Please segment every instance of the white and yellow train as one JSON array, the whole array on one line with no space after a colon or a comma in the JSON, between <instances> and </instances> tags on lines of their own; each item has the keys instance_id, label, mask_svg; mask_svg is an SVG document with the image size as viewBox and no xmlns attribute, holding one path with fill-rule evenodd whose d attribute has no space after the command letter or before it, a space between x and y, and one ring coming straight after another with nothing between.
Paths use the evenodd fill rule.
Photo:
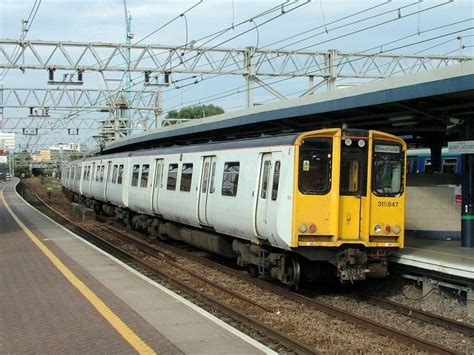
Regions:
<instances>
[{"instance_id":1,"label":"white and yellow train","mask_svg":"<svg viewBox=\"0 0 474 355\"><path fill-rule=\"evenodd\" d=\"M65 191L73 199L93 208L98 212L114 216L123 223L154 237L177 239L224 256L235 258L239 266L247 266L253 274L273 277L290 286L297 286L302 279L314 279L331 269L342 282L363 280L367 277L383 277L387 275L387 256L390 251L404 246L404 229L406 145L402 139L382 132L340 129L326 129L303 133L135 151L89 157L69 163L63 170L62 183Z\"/></svg>"}]
</instances>

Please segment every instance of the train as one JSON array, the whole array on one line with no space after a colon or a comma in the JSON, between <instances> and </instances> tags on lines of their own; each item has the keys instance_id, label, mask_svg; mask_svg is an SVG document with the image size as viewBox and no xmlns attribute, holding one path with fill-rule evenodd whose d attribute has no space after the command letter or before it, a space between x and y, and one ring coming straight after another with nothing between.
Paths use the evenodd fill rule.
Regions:
<instances>
[{"instance_id":1,"label":"train","mask_svg":"<svg viewBox=\"0 0 474 355\"><path fill-rule=\"evenodd\" d=\"M411 174L432 173L431 157L431 153L430 149L424 148L417 148L413 149L409 149L407 153L408 160L407 173ZM441 154L441 172L447 174L456 174L458 175L462 173L462 156L457 153L450 153L448 148L443 148Z\"/></svg>"},{"instance_id":2,"label":"train","mask_svg":"<svg viewBox=\"0 0 474 355\"><path fill-rule=\"evenodd\" d=\"M387 259L390 252L404 247L404 219L407 146L401 138L380 131L332 128L306 132L139 150L91 156L70 162L63 169L61 180L64 192L71 200L84 204L99 213L114 217L124 225L144 233L150 238L169 238L181 241L234 260L239 267L246 268L253 276L273 278L291 287L298 287L302 281L315 281L330 274L345 284L388 275Z\"/></svg>"}]
</instances>

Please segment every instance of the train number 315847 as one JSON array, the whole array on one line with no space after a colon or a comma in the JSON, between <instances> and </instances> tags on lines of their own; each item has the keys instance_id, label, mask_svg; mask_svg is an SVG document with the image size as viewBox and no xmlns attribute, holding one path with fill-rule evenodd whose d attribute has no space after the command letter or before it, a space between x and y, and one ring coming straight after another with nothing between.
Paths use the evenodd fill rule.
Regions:
<instances>
[{"instance_id":1,"label":"train number 315847","mask_svg":"<svg viewBox=\"0 0 474 355\"><path fill-rule=\"evenodd\" d=\"M398 207L399 202L385 201L378 201L378 207Z\"/></svg>"}]
</instances>

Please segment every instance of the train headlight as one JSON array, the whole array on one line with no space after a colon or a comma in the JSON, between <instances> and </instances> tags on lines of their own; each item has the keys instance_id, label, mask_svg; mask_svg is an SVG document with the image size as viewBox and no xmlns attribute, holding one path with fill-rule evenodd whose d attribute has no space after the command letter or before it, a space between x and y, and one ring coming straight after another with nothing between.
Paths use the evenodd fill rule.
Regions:
<instances>
[{"instance_id":1,"label":"train headlight","mask_svg":"<svg viewBox=\"0 0 474 355\"><path fill-rule=\"evenodd\" d=\"M374 230L374 231L376 234L380 234L382 231L382 226L380 225L375 225Z\"/></svg>"},{"instance_id":2,"label":"train headlight","mask_svg":"<svg viewBox=\"0 0 474 355\"><path fill-rule=\"evenodd\" d=\"M308 229L307 225L305 224L301 224L299 227L299 229L301 233L305 233Z\"/></svg>"},{"instance_id":3,"label":"train headlight","mask_svg":"<svg viewBox=\"0 0 474 355\"><path fill-rule=\"evenodd\" d=\"M393 231L395 234L399 234L401 230L400 226L396 225L393 229Z\"/></svg>"},{"instance_id":4,"label":"train headlight","mask_svg":"<svg viewBox=\"0 0 474 355\"><path fill-rule=\"evenodd\" d=\"M309 232L311 233L315 233L317 229L316 225L314 224L310 224L309 228Z\"/></svg>"},{"instance_id":5,"label":"train headlight","mask_svg":"<svg viewBox=\"0 0 474 355\"><path fill-rule=\"evenodd\" d=\"M385 233L388 234L391 232L391 227L388 225L386 225L385 228Z\"/></svg>"}]
</instances>

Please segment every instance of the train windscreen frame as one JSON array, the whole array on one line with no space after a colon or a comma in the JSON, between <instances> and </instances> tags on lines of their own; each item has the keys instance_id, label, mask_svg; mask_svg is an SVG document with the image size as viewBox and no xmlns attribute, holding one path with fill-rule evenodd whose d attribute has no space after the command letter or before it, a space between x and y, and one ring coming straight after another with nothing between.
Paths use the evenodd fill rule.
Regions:
<instances>
[{"instance_id":1,"label":"train windscreen frame","mask_svg":"<svg viewBox=\"0 0 474 355\"><path fill-rule=\"evenodd\" d=\"M303 140L299 149L298 185L298 188L301 193L307 195L326 195L331 189L331 184L332 156L332 138L311 137Z\"/></svg>"},{"instance_id":2,"label":"train windscreen frame","mask_svg":"<svg viewBox=\"0 0 474 355\"><path fill-rule=\"evenodd\" d=\"M376 140L373 145L372 180L372 191L376 196L387 197L396 197L401 195L404 191L404 152L401 144L386 141Z\"/></svg>"}]
</instances>

